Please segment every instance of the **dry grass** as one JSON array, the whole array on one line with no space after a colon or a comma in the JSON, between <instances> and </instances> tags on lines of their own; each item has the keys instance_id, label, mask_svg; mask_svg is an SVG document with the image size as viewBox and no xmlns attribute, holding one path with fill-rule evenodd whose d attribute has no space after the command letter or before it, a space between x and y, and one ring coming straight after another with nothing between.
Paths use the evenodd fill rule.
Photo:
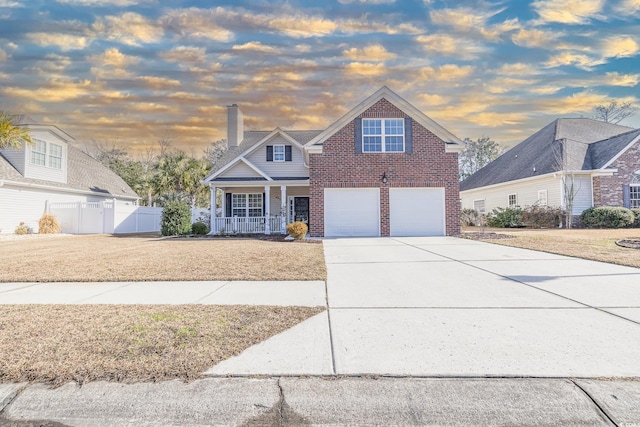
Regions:
<instances>
[{"instance_id":1,"label":"dry grass","mask_svg":"<svg viewBox=\"0 0 640 427\"><path fill-rule=\"evenodd\" d=\"M125 382L152 381L175 379L191 380L197 378L210 367L282 331L323 310L323 308L244 306L97 306L24 305L3 307L0 319L0 382L20 382L24 381L60 384L70 381L84 382L101 380Z\"/></svg>"},{"instance_id":2,"label":"dry grass","mask_svg":"<svg viewBox=\"0 0 640 427\"><path fill-rule=\"evenodd\" d=\"M25 236L0 241L0 282L102 281L235 280L326 280L326 271L322 244L315 243L266 241L253 239L166 239L150 236L117 237L106 235L51 237L45 235L32 238Z\"/></svg>"},{"instance_id":3,"label":"dry grass","mask_svg":"<svg viewBox=\"0 0 640 427\"><path fill-rule=\"evenodd\" d=\"M490 229L498 233L511 235L515 238L509 239L490 240L489 242L504 245L537 250L541 251L628 266L640 267L640 250L620 247L615 244L616 240L635 238L640 238L640 229L574 229L570 230L558 229L535 230L531 229ZM464 231L477 231L470 228Z\"/></svg>"}]
</instances>

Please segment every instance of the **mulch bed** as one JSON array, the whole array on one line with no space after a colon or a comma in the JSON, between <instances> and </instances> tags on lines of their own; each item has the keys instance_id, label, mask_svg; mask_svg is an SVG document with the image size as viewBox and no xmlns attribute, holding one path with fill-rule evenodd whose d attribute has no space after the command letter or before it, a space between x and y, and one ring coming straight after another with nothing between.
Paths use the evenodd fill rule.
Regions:
<instances>
[{"instance_id":1,"label":"mulch bed","mask_svg":"<svg viewBox=\"0 0 640 427\"><path fill-rule=\"evenodd\" d=\"M640 249L640 239L624 239L616 241L616 245L627 248L636 249Z\"/></svg>"},{"instance_id":2,"label":"mulch bed","mask_svg":"<svg viewBox=\"0 0 640 427\"><path fill-rule=\"evenodd\" d=\"M233 235L198 235L176 236L169 236L164 238L177 239L185 239L183 240L195 239L230 240L237 240L241 239L246 240L257 240L264 241L283 242L306 243L322 243L322 240L318 239L286 239L287 235L277 234L270 235L260 234L235 234Z\"/></svg>"}]
</instances>

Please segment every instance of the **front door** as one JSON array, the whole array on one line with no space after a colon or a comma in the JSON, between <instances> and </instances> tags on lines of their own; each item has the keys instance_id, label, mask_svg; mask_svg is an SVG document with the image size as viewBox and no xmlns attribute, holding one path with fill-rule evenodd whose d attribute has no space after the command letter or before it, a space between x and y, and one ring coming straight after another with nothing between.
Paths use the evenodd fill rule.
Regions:
<instances>
[{"instance_id":1,"label":"front door","mask_svg":"<svg viewBox=\"0 0 640 427\"><path fill-rule=\"evenodd\" d=\"M309 197L294 197L294 221L300 221L304 222L309 226Z\"/></svg>"}]
</instances>

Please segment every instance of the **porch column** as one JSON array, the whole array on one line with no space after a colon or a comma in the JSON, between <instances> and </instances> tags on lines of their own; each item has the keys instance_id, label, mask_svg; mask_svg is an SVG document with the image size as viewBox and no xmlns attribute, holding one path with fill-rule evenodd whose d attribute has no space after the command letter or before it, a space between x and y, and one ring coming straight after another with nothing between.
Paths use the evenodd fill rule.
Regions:
<instances>
[{"instance_id":1,"label":"porch column","mask_svg":"<svg viewBox=\"0 0 640 427\"><path fill-rule=\"evenodd\" d=\"M210 184L210 234L216 234L217 230L216 229L216 198L217 188Z\"/></svg>"},{"instance_id":2,"label":"porch column","mask_svg":"<svg viewBox=\"0 0 640 427\"><path fill-rule=\"evenodd\" d=\"M282 185L280 191L281 189L281 210L280 208L281 216L281 233L285 233L286 231L287 219L288 214L287 210L286 187L285 185Z\"/></svg>"},{"instance_id":3,"label":"porch column","mask_svg":"<svg viewBox=\"0 0 640 427\"><path fill-rule=\"evenodd\" d=\"M265 234L270 234L271 230L270 229L270 186L265 186L265 198L264 202L265 210Z\"/></svg>"}]
</instances>

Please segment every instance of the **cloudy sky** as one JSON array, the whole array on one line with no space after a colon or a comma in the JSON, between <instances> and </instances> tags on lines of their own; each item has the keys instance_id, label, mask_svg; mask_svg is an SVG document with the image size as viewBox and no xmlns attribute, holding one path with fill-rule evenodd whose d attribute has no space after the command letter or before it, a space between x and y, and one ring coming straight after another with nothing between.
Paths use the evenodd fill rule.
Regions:
<instances>
[{"instance_id":1,"label":"cloudy sky","mask_svg":"<svg viewBox=\"0 0 640 427\"><path fill-rule=\"evenodd\" d=\"M154 144L166 131L174 137L174 145L196 152L225 135L226 117L225 105L236 102L243 109L248 129L322 129L385 84L461 138L487 136L509 146L558 117L591 117L593 107L612 98L637 102L640 97L640 0L365 0L287 1L245 0L213 1L181 0L0 0L0 109L29 116L37 122L58 125L82 143L93 139L126 145L132 153ZM640 128L640 113L623 123Z\"/></svg>"}]
</instances>

